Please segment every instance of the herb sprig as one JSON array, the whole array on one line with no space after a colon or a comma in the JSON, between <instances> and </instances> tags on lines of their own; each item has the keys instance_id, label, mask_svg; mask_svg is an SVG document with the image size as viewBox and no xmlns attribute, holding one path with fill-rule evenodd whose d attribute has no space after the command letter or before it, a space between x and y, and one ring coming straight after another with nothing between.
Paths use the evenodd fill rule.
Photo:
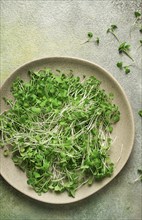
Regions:
<instances>
[{"instance_id":1,"label":"herb sprig","mask_svg":"<svg viewBox=\"0 0 142 220\"><path fill-rule=\"evenodd\" d=\"M138 113L141 118L142 116L142 110L138 110L140 111Z\"/></svg>"},{"instance_id":2,"label":"herb sprig","mask_svg":"<svg viewBox=\"0 0 142 220\"><path fill-rule=\"evenodd\" d=\"M136 27L137 28L139 29L140 33L142 33L142 22L141 24L142 19L142 15L139 11L135 11L134 14L135 20L130 30L130 35L132 30L132 29Z\"/></svg>"},{"instance_id":3,"label":"herb sprig","mask_svg":"<svg viewBox=\"0 0 142 220\"><path fill-rule=\"evenodd\" d=\"M117 66L120 70L125 70L123 71L127 74L130 73L130 67L131 65L124 66L123 63L124 62L119 62L116 64Z\"/></svg>"},{"instance_id":4,"label":"herb sprig","mask_svg":"<svg viewBox=\"0 0 142 220\"><path fill-rule=\"evenodd\" d=\"M137 179L136 178L134 182L136 182L140 180L142 183L142 169L138 169L137 172L139 175Z\"/></svg>"},{"instance_id":5,"label":"herb sprig","mask_svg":"<svg viewBox=\"0 0 142 220\"><path fill-rule=\"evenodd\" d=\"M120 44L118 48L119 53L123 53L127 55L133 62L134 60L129 53L131 46L132 45L130 45L125 42L124 42Z\"/></svg>"},{"instance_id":6,"label":"herb sprig","mask_svg":"<svg viewBox=\"0 0 142 220\"><path fill-rule=\"evenodd\" d=\"M91 40L93 40L94 34L92 32L88 32L87 37L88 37L87 42L86 40L83 44L91 42ZM96 39L94 41L98 46L100 42L100 41L99 37L96 37Z\"/></svg>"},{"instance_id":7,"label":"herb sprig","mask_svg":"<svg viewBox=\"0 0 142 220\"><path fill-rule=\"evenodd\" d=\"M118 27L115 25L111 25L110 28L107 29L107 33L111 33L116 39L119 43L119 40L115 33L115 31Z\"/></svg>"}]
</instances>

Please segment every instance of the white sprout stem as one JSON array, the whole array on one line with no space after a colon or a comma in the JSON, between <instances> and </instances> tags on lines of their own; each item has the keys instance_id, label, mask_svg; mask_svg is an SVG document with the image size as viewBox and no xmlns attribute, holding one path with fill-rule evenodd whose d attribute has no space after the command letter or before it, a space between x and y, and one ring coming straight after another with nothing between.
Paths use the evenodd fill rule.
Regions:
<instances>
[{"instance_id":1,"label":"white sprout stem","mask_svg":"<svg viewBox=\"0 0 142 220\"><path fill-rule=\"evenodd\" d=\"M121 148L120 155L116 162L117 165L120 160L122 155L123 149L123 145L122 143Z\"/></svg>"}]
</instances>

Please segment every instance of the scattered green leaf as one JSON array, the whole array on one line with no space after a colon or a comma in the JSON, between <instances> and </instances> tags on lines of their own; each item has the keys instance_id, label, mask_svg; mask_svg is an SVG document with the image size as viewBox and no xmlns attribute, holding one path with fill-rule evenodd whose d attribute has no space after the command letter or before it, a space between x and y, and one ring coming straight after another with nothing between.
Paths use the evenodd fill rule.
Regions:
<instances>
[{"instance_id":1,"label":"scattered green leaf","mask_svg":"<svg viewBox=\"0 0 142 220\"><path fill-rule=\"evenodd\" d=\"M138 113L141 118L142 116L142 110L138 110L140 111Z\"/></svg>"},{"instance_id":2,"label":"scattered green leaf","mask_svg":"<svg viewBox=\"0 0 142 220\"><path fill-rule=\"evenodd\" d=\"M123 68L123 62L118 62L117 65L117 66L121 71Z\"/></svg>"},{"instance_id":3,"label":"scattered green leaf","mask_svg":"<svg viewBox=\"0 0 142 220\"><path fill-rule=\"evenodd\" d=\"M93 33L92 32L88 32L87 34L88 40L83 43L84 44L90 42L93 37Z\"/></svg>"},{"instance_id":4,"label":"scattered green leaf","mask_svg":"<svg viewBox=\"0 0 142 220\"><path fill-rule=\"evenodd\" d=\"M5 149L7 150L4 150L3 154L5 157L9 156L9 150Z\"/></svg>"},{"instance_id":5,"label":"scattered green leaf","mask_svg":"<svg viewBox=\"0 0 142 220\"><path fill-rule=\"evenodd\" d=\"M111 25L110 28L107 29L107 33L111 33L117 40L119 43L119 40L115 33L114 34L115 31L118 27L115 25Z\"/></svg>"},{"instance_id":6,"label":"scattered green leaf","mask_svg":"<svg viewBox=\"0 0 142 220\"><path fill-rule=\"evenodd\" d=\"M136 182L140 180L142 183L142 169L138 169L137 172L139 174L138 178L133 182Z\"/></svg>"},{"instance_id":7,"label":"scattered green leaf","mask_svg":"<svg viewBox=\"0 0 142 220\"><path fill-rule=\"evenodd\" d=\"M124 67L123 62L119 62L116 64L117 66L120 70L125 70L123 71L127 74L130 73L130 66L132 65L126 66L125 65Z\"/></svg>"},{"instance_id":8,"label":"scattered green leaf","mask_svg":"<svg viewBox=\"0 0 142 220\"><path fill-rule=\"evenodd\" d=\"M134 14L136 18L137 18L141 17L141 13L139 11L135 11Z\"/></svg>"},{"instance_id":9,"label":"scattered green leaf","mask_svg":"<svg viewBox=\"0 0 142 220\"><path fill-rule=\"evenodd\" d=\"M88 40L91 40L93 37L93 33L92 32L88 32L87 37L88 35Z\"/></svg>"},{"instance_id":10,"label":"scattered green leaf","mask_svg":"<svg viewBox=\"0 0 142 220\"><path fill-rule=\"evenodd\" d=\"M100 41L100 40L97 36L96 41L97 45L99 45Z\"/></svg>"},{"instance_id":11,"label":"scattered green leaf","mask_svg":"<svg viewBox=\"0 0 142 220\"><path fill-rule=\"evenodd\" d=\"M124 66L124 70L126 74L130 73L130 69L129 66Z\"/></svg>"},{"instance_id":12,"label":"scattered green leaf","mask_svg":"<svg viewBox=\"0 0 142 220\"><path fill-rule=\"evenodd\" d=\"M130 49L131 46L125 42L121 43L118 49L119 53L123 53L127 55L133 62L134 60L130 55L129 53Z\"/></svg>"}]
</instances>

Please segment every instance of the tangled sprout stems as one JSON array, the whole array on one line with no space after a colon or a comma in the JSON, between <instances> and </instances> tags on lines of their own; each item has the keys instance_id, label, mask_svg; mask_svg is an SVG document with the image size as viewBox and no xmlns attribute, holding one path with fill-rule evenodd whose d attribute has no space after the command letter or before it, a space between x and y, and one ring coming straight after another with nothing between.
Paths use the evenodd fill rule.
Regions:
<instances>
[{"instance_id":1,"label":"tangled sprout stems","mask_svg":"<svg viewBox=\"0 0 142 220\"><path fill-rule=\"evenodd\" d=\"M86 183L90 185L96 180L100 180L106 176L110 176L113 172L113 164L109 155L109 150L111 146L111 133L113 129L113 124L120 120L120 113L117 106L113 102L113 94L108 95L100 87L100 81L93 76L81 81L79 77L76 77L71 74L65 75L60 72L55 76L49 68L35 72L29 71L30 82L24 82L19 78L13 82L11 90L15 100L13 101L5 98L5 102L11 106L9 110L0 115L1 147L10 146L3 150L6 157L11 152L13 160L16 166L20 167L26 174L28 179L27 183L38 193L46 192L49 190L56 192L62 192L67 191L69 195L74 197L76 190Z\"/></svg>"}]
</instances>

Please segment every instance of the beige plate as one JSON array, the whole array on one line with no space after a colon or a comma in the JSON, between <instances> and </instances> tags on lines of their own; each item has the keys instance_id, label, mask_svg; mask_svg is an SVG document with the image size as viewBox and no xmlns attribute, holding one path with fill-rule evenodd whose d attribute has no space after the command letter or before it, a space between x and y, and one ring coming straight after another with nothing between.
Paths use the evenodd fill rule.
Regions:
<instances>
[{"instance_id":1,"label":"beige plate","mask_svg":"<svg viewBox=\"0 0 142 220\"><path fill-rule=\"evenodd\" d=\"M5 82L1 89L1 97L11 97L10 90L11 85L17 76L19 76L24 79L27 79L27 70L38 70L45 67L49 67L54 71L57 69L59 69L65 73L69 72L71 69L75 75L83 76L84 75L88 76L93 75L102 81L102 87L108 92L114 93L115 97L114 101L119 107L121 114L121 120L115 125L114 130L112 135L115 140L110 152L111 157L115 165L114 175L110 178L106 178L100 182L96 182L90 187L84 186L77 191L75 198L69 197L67 193L57 194L49 192L38 196L27 184L27 179L25 174L21 170L16 167L10 158L6 158L1 154L1 173L5 180L15 188L30 197L43 202L55 204L63 204L75 202L85 198L98 191L108 183L119 173L126 163L131 153L134 139L134 122L131 108L127 98L123 90L115 79L105 70L99 66L93 63L83 60L75 58L63 57L52 57L48 58L44 58L30 62L17 69ZM1 99L1 108L2 112L8 108Z\"/></svg>"}]
</instances>

